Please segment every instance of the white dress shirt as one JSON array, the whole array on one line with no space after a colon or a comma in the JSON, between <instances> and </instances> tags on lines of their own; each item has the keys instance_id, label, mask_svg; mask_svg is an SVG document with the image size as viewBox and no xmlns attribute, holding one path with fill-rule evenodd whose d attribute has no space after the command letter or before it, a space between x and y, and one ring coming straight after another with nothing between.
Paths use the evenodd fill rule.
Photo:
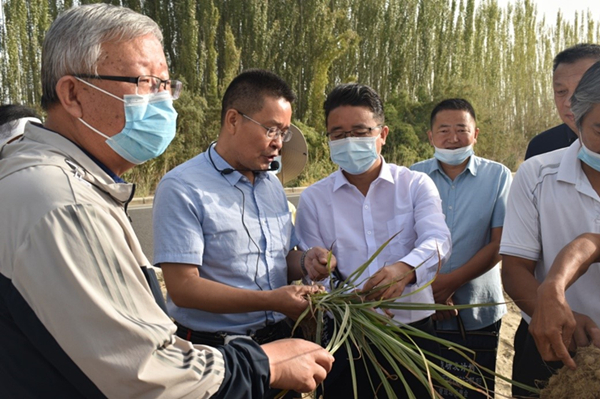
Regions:
<instances>
[{"instance_id":1,"label":"white dress shirt","mask_svg":"<svg viewBox=\"0 0 600 399\"><path fill-rule=\"evenodd\" d=\"M411 171L404 167L387 163L382 159L382 166L379 177L371 183L366 197L353 185L348 182L341 169L304 190L301 195L296 218L296 233L302 249L317 246L332 248L338 263L338 269L345 278L364 263L394 234L399 233L369 266L358 281L363 282L384 266L401 261L416 268L416 283L405 287L404 294L411 293L433 279L440 265L449 257L451 250L451 238L442 213L441 202L436 186L427 174ZM418 321L434 313L433 311L403 311L395 311L395 320L406 323ZM403 302L434 303L431 287L427 287L421 291L398 299Z\"/></svg>"}]
</instances>

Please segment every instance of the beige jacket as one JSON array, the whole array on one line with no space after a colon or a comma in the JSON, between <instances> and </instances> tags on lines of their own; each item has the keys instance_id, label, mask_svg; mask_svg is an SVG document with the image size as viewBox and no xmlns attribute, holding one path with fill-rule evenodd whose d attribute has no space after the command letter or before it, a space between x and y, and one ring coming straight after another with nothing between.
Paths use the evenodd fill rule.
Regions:
<instances>
[{"instance_id":1,"label":"beige jacket","mask_svg":"<svg viewBox=\"0 0 600 399\"><path fill-rule=\"evenodd\" d=\"M140 267L149 264L136 237L124 208L133 194L133 185L117 183L74 144L60 135L29 123L23 138L0 148L0 277L12 284L67 355L105 396L112 397L147 397L196 398L209 397L217 391L225 375L223 353L213 348L193 345L176 337L174 325L155 303Z\"/></svg>"}]
</instances>

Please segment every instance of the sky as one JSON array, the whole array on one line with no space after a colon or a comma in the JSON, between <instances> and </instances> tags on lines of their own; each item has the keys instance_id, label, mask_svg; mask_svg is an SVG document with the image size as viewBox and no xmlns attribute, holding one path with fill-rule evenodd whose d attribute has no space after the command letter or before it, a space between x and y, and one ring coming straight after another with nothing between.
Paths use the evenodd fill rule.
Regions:
<instances>
[{"instance_id":1,"label":"sky","mask_svg":"<svg viewBox=\"0 0 600 399\"><path fill-rule=\"evenodd\" d=\"M576 11L586 11L588 8L592 13L594 20L600 21L600 0L534 0L538 13L538 19L541 19L543 13L546 17L546 21L554 24L558 10L561 9L564 17L568 20L573 20L575 10ZM505 7L509 3L515 3L517 0L496 0L501 7Z\"/></svg>"}]
</instances>

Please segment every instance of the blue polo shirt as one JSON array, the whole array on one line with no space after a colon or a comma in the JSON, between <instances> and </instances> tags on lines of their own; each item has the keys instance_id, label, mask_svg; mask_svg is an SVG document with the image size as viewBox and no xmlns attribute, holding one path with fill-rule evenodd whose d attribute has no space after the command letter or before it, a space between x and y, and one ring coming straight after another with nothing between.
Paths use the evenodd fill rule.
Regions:
<instances>
[{"instance_id":1,"label":"blue polo shirt","mask_svg":"<svg viewBox=\"0 0 600 399\"><path fill-rule=\"evenodd\" d=\"M210 146L209 151L215 166L211 162L207 152L202 153L167 173L160 182L155 195L153 207L154 263L182 263L198 265L202 277L238 288L253 290L271 290L287 285L287 268L286 257L290 249L297 245L287 201L282 185L274 174L266 172L257 173L253 184L239 172L221 174L216 168L221 170L232 167ZM247 334L283 319L283 314L270 311L222 314L176 306L168 295L167 306L170 316L188 328L199 331Z\"/></svg>"},{"instance_id":2,"label":"blue polo shirt","mask_svg":"<svg viewBox=\"0 0 600 399\"><path fill-rule=\"evenodd\" d=\"M446 217L446 223L451 233L452 241L452 253L450 259L441 267L441 273L447 273L460 267L473 257L478 251L490 242L490 229L503 226L507 199L512 177L510 170L502 164L472 155L464 171L452 181L444 172L435 157L412 165L410 169L427 173L437 186L442 202L443 213ZM504 302L499 266L497 265L489 271L459 288L454 295L454 304L485 303L496 303ZM499 305L460 310L460 314L466 330L475 330L483 328L499 320L506 311L506 305ZM443 330L458 330L457 319L444 321L437 322L437 328Z\"/></svg>"}]
</instances>

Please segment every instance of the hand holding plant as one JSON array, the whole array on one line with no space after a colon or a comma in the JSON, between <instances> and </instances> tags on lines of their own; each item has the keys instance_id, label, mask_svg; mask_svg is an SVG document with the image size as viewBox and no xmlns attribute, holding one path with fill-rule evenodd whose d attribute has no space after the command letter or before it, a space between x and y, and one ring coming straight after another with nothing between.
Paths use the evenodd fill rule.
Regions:
<instances>
[{"instance_id":1,"label":"hand holding plant","mask_svg":"<svg viewBox=\"0 0 600 399\"><path fill-rule=\"evenodd\" d=\"M415 280L415 271L420 265L414 268L395 264L384 267L367 281L361 279L362 274L371 263L394 237L385 243L362 265L351 274L337 287L331 285L330 291L310 294L310 305L298 320L296 327L306 318L312 319L314 335L305 337L323 345L332 354L344 346L348 354L352 353L354 348L361 355L357 358L350 356L349 361L352 374L352 387L357 398L357 384L369 384L375 391L384 392L390 398L397 397L389 382L391 378L400 380L404 386L409 398L414 398L411 387L405 379L406 373L410 372L427 388L431 398L441 398L434 387L443 387L458 397L462 397L456 388L460 386L483 393L491 398L493 393L487 390L485 386L476 386L457 377L441 365L440 359L458 369L465 370L483 377L492 378L497 375L494 371L481 368L472 360L473 352L469 349L430 335L410 325L404 324L372 309L379 309L388 315L391 310L422 310L445 311L469 308L486 305L461 305L450 307L443 304L400 302L405 285ZM415 339L431 339L441 346L451 348L461 355L471 365L467 367L447 360L436 354L423 350L415 343ZM368 381L357 381L354 362L369 362L373 365L377 375L368 375ZM332 319L333 331L328 331L329 341L321 344L323 332L328 323L328 319ZM374 351L379 351L389 364L385 370L378 361ZM432 283L428 282L409 294L423 290ZM518 383L514 384L537 393L539 391ZM335 398L335 393L323 392L326 399L330 393ZM511 382L507 377L498 376ZM363 290L357 290L362 284ZM328 259L334 257L330 253Z\"/></svg>"},{"instance_id":2,"label":"hand holding plant","mask_svg":"<svg viewBox=\"0 0 600 399\"><path fill-rule=\"evenodd\" d=\"M373 300L397 298L401 296L407 284L410 284L416 281L416 276L414 272L414 268L402 262L398 262L393 264L385 266L375 273L365 284L362 291L367 300Z\"/></svg>"},{"instance_id":3,"label":"hand holding plant","mask_svg":"<svg viewBox=\"0 0 600 399\"><path fill-rule=\"evenodd\" d=\"M319 281L329 277L330 273L337 267L337 260L327 249L320 247L314 247L307 250L304 259L304 266L309 278L313 281Z\"/></svg>"}]
</instances>

